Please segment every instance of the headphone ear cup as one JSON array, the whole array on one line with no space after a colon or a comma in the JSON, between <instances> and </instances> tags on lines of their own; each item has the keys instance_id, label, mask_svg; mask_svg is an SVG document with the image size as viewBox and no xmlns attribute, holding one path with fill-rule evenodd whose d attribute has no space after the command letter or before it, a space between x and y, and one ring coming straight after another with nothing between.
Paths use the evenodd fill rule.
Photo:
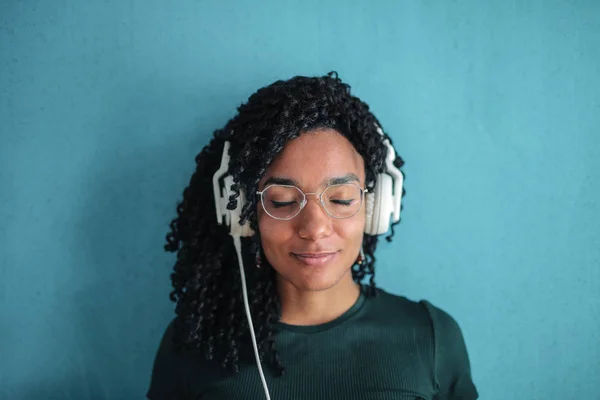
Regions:
<instances>
[{"instance_id":1,"label":"headphone ear cup","mask_svg":"<svg viewBox=\"0 0 600 400\"><path fill-rule=\"evenodd\" d=\"M387 233L389 229L391 217L393 213L393 181L392 177L386 174L379 174L377 180L374 190L372 194L373 198L372 205L372 213L369 219L369 223L365 226L365 233L372 235L379 235ZM369 207L367 207L367 212L369 211Z\"/></svg>"},{"instance_id":2,"label":"headphone ear cup","mask_svg":"<svg viewBox=\"0 0 600 400\"><path fill-rule=\"evenodd\" d=\"M365 195L365 228L364 233L370 235L374 235L373 222L374 209L375 201L375 194L367 192Z\"/></svg>"}]
</instances>

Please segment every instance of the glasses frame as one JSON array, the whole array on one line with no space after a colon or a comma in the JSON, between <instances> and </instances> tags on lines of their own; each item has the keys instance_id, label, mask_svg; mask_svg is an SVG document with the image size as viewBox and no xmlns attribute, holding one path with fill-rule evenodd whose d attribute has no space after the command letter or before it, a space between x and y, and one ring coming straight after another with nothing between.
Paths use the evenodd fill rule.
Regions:
<instances>
[{"instance_id":1,"label":"glasses frame","mask_svg":"<svg viewBox=\"0 0 600 400\"><path fill-rule=\"evenodd\" d=\"M327 187L321 192L312 192L306 193L296 186L292 185L274 184L269 185L261 191L257 191L256 194L260 196L261 205L266 214L277 220L290 220L297 216L307 204L307 195L317 195L322 208L326 214L335 219L345 219L350 218L357 214L361 209L364 203L365 193L368 193L368 188L363 189L359 186L350 182L348 183L343 183L331 185ZM276 217L269 213L264 203L264 198L263 193L273 186L280 187L288 187L296 189L303 195L303 199L297 212L292 216L285 218ZM360 194L361 204L353 214L345 217L337 217L330 214L325 205L322 198L323 193L332 187L341 186L343 185L352 185L360 190Z\"/></svg>"}]
</instances>

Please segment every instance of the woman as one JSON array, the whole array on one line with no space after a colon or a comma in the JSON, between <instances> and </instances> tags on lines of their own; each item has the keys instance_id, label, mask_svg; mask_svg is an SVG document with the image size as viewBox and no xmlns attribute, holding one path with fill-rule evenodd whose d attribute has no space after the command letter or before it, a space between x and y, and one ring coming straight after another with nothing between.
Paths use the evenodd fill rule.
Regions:
<instances>
[{"instance_id":1,"label":"woman","mask_svg":"<svg viewBox=\"0 0 600 400\"><path fill-rule=\"evenodd\" d=\"M385 292L374 284L375 251L378 238L371 226L374 212L369 195L381 185L382 175L403 165L367 104L351 94L349 86L332 73L319 78L299 77L276 82L255 92L196 158L197 167L179 205L167 239L166 251L177 252L171 299L176 302L176 317L166 330L155 360L148 397L153 400L190 398L213 399L266 399L325 399L477 399L477 392L472 382L468 357L460 327L447 313L425 301L417 302ZM220 223L223 204L211 192L221 161L231 177L228 210L241 209L239 223L251 234L241 240L240 269L228 226ZM243 288L246 284L251 319L246 317ZM394 180L399 212L400 180ZM377 222L387 228L388 221Z\"/></svg>"}]
</instances>

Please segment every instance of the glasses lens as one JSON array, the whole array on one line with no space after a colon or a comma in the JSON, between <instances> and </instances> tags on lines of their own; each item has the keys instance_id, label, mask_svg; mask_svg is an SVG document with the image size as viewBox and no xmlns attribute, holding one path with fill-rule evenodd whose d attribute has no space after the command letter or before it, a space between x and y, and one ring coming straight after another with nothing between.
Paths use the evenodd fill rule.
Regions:
<instances>
[{"instance_id":1,"label":"glasses lens","mask_svg":"<svg viewBox=\"0 0 600 400\"><path fill-rule=\"evenodd\" d=\"M262 203L266 212L273 217L281 219L286 219L291 218L297 214L303 199L303 193L297 188L293 186L273 185L263 191L262 196Z\"/></svg>"},{"instance_id":2,"label":"glasses lens","mask_svg":"<svg viewBox=\"0 0 600 400\"><path fill-rule=\"evenodd\" d=\"M333 218L347 218L352 216L358 212L362 204L362 195L361 190L358 186L351 184L341 184L328 187L322 194L323 203L326 210Z\"/></svg>"}]
</instances>

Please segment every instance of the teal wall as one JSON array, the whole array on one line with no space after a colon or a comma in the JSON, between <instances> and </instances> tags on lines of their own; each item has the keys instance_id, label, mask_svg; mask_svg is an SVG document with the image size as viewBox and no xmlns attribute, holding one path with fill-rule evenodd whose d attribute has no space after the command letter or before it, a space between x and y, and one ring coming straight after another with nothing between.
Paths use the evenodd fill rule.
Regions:
<instances>
[{"instance_id":1,"label":"teal wall","mask_svg":"<svg viewBox=\"0 0 600 400\"><path fill-rule=\"evenodd\" d=\"M374 110L407 162L405 212L394 243L380 245L377 281L385 288L415 299L426 298L450 312L459 321L468 344L476 383L484 399L599 399L600 372L600 2L590 1L271 1L43 1L0 1L0 399L142 399L147 387L154 352L174 306L167 300L173 256L162 253L164 237L176 203L194 168L193 157L254 90L276 79L325 73L334 68Z\"/></svg>"}]
</instances>

